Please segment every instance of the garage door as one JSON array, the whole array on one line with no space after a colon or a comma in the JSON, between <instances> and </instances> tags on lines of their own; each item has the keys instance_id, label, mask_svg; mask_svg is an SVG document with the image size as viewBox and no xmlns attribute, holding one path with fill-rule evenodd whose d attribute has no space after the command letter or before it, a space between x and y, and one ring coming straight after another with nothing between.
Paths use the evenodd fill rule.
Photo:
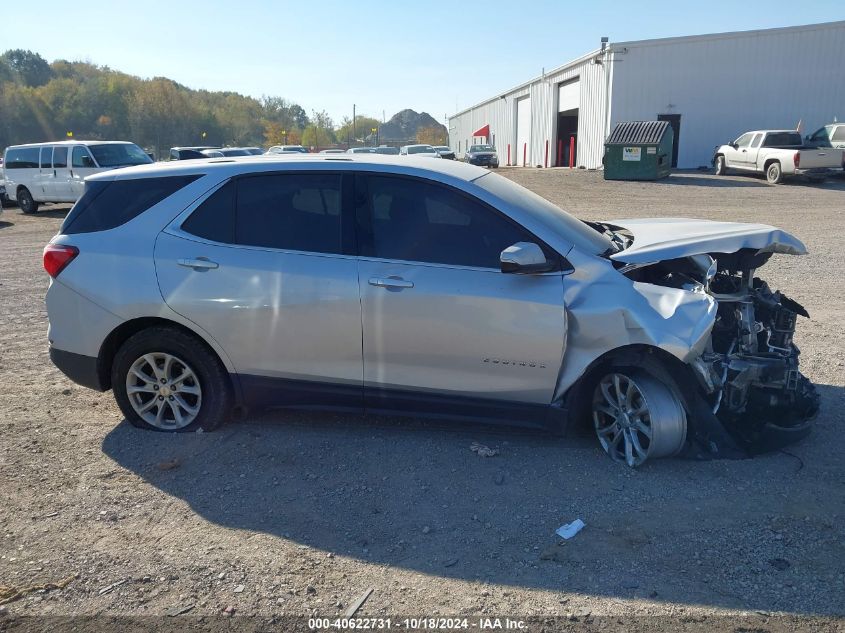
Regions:
<instances>
[{"instance_id":1,"label":"garage door","mask_svg":"<svg viewBox=\"0 0 845 633\"><path fill-rule=\"evenodd\" d=\"M526 97L517 101L517 132L516 155L513 163L519 165L527 164L530 159L531 152L530 141L531 117L531 101L529 97Z\"/></svg>"},{"instance_id":2,"label":"garage door","mask_svg":"<svg viewBox=\"0 0 845 633\"><path fill-rule=\"evenodd\" d=\"M580 98L580 82L578 77L573 79L559 84L558 107L558 112L564 112L579 108Z\"/></svg>"}]
</instances>

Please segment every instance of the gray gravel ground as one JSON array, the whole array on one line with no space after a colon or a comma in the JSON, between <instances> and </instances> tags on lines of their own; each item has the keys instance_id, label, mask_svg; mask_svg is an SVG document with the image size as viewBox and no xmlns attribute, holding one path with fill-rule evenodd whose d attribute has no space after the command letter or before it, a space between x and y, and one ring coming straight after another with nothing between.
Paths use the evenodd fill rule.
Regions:
<instances>
[{"instance_id":1,"label":"gray gravel ground","mask_svg":"<svg viewBox=\"0 0 845 633\"><path fill-rule=\"evenodd\" d=\"M304 413L271 413L230 424L212 434L168 435L138 431L123 421L110 393L99 394L71 384L49 362L46 353L45 275L40 266L40 251L68 209L54 207L29 217L9 208L0 217L0 600L5 589L71 580L63 589L35 590L0 607L0 629L24 615L162 615L193 607L182 619L233 611L239 616L341 615L366 588L375 589L357 615L563 616L544 630L579 622L625 622L626 630L705 628L731 630L740 615L749 630L840 629L845 615L845 467L842 456L845 397L845 293L842 288L845 181L772 187L753 177L717 177L686 171L659 183L605 183L598 172L502 169L505 174L582 217L677 216L768 222L798 234L812 251L807 257L774 256L760 275L807 307L813 319L800 321L797 339L805 372L819 385L823 405L813 436L786 451L743 461L658 461L634 472L607 459L590 436L562 439L535 432L448 423ZM581 517L588 527L566 544L553 534L558 525ZM468 449L476 441L501 451L485 459Z\"/></svg>"}]
</instances>

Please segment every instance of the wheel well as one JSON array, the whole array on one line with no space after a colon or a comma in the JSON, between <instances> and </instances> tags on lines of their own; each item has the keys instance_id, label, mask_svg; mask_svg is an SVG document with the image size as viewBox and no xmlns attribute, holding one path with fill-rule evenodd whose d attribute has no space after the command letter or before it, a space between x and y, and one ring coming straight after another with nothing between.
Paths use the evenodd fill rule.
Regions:
<instances>
[{"instance_id":1,"label":"wheel well","mask_svg":"<svg viewBox=\"0 0 845 633\"><path fill-rule=\"evenodd\" d=\"M780 161L781 160L772 158L773 159L768 159L764 164L764 171L767 171L771 164L774 163L780 163Z\"/></svg>"},{"instance_id":2,"label":"wheel well","mask_svg":"<svg viewBox=\"0 0 845 633\"><path fill-rule=\"evenodd\" d=\"M218 353L193 331L189 328L176 322L167 319L155 317L144 317L128 321L115 328L106 338L101 346L97 362L97 369L100 382L104 389L111 389L111 370L115 355L124 342L140 331L153 327L167 327L181 331L195 339L219 359Z\"/></svg>"},{"instance_id":3,"label":"wheel well","mask_svg":"<svg viewBox=\"0 0 845 633\"><path fill-rule=\"evenodd\" d=\"M592 362L577 381L566 393L564 399L568 414L567 432L581 433L591 431L591 418L590 413L593 391L598 380L609 367L624 365L641 368L679 392L695 382L689 366L671 354L657 347L646 345L630 345L610 350Z\"/></svg>"},{"instance_id":4,"label":"wheel well","mask_svg":"<svg viewBox=\"0 0 845 633\"><path fill-rule=\"evenodd\" d=\"M26 186L22 185L18 185L17 189L16 190L16 195L17 195L23 190L29 191Z\"/></svg>"}]
</instances>

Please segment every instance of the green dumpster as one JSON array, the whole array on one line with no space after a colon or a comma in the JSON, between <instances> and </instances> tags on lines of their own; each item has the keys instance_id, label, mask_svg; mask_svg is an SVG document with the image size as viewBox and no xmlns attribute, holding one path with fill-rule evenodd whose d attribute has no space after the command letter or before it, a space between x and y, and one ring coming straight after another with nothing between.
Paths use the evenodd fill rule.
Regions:
<instances>
[{"instance_id":1,"label":"green dumpster","mask_svg":"<svg viewBox=\"0 0 845 633\"><path fill-rule=\"evenodd\" d=\"M603 160L605 180L656 180L668 176L670 172L673 143L673 130L667 121L631 121L617 124L605 143L605 152Z\"/></svg>"}]
</instances>

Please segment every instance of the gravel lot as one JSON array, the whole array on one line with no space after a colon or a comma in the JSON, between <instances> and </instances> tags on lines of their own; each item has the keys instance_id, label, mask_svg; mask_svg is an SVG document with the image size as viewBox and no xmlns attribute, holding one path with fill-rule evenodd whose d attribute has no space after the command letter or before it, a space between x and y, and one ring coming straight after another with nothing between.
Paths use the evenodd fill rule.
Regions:
<instances>
[{"instance_id":1,"label":"gravel lot","mask_svg":"<svg viewBox=\"0 0 845 633\"><path fill-rule=\"evenodd\" d=\"M626 630L653 630L672 621L676 629L734 630L740 620L748 630L837 629L845 625L845 467L842 438L845 403L845 293L842 286L845 181L772 187L753 177L718 178L695 172L679 173L660 183L604 182L599 173L563 170L501 169L503 173L584 218L601 219L654 215L766 222L796 233L812 251L807 257L774 256L760 275L807 307L812 318L798 323L803 371L819 386L823 405L813 436L786 451L743 461L656 461L635 472L607 460L591 437L561 439L534 432L458 424L334 415L276 412L230 424L212 434L168 435L138 431L123 420L112 398L71 384L48 362L41 249L57 229L68 207L49 207L32 217L8 208L0 217L0 601L9 590L53 583L67 586L30 591L0 607L0 630L27 627L17 616L165 615L192 608L177 621L197 623L228 608L246 622L267 622L279 615L341 616L366 589L373 589L358 616L569 616L533 629L623 621ZM579 517L588 527L564 545L553 530ZM501 450L498 456L482 458L469 449L473 441Z\"/></svg>"}]
</instances>

